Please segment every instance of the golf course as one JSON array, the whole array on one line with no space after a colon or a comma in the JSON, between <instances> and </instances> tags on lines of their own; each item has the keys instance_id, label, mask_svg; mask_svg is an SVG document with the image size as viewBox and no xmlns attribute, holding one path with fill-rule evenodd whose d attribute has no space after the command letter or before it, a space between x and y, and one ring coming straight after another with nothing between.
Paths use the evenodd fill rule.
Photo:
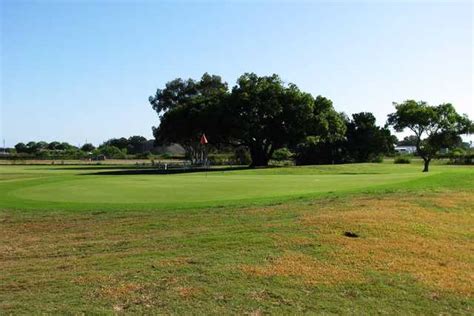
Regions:
<instances>
[{"instance_id":1,"label":"golf course","mask_svg":"<svg viewBox=\"0 0 474 316\"><path fill-rule=\"evenodd\" d=\"M429 173L421 173L422 162L418 160L406 165L398 165L389 160L383 163L373 163L292 167L216 169L190 173L161 174L148 167L117 165L0 165L0 314L35 313L80 313L213 314L232 313L257 315L268 313L379 314L471 314L474 307L473 277L474 265L474 168L467 166L456 166L434 163Z\"/></svg>"}]
</instances>

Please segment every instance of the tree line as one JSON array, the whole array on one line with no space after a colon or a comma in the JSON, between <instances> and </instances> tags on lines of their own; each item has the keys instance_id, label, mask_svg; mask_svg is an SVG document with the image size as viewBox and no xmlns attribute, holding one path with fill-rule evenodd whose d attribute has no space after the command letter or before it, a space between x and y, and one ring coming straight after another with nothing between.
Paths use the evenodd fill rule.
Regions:
<instances>
[{"instance_id":1,"label":"tree line","mask_svg":"<svg viewBox=\"0 0 474 316\"><path fill-rule=\"evenodd\" d=\"M104 142L96 148L92 143L86 143L81 146L75 146L65 142L54 141L49 143L44 141L23 143L21 142L14 146L14 150L10 151L11 154L15 154L19 157L45 159L77 159L96 158L101 156L114 159L123 159L128 157L135 158L147 158L156 148L154 140L149 140L142 136L132 136L127 138L123 137L110 139Z\"/></svg>"},{"instance_id":2,"label":"tree line","mask_svg":"<svg viewBox=\"0 0 474 316\"><path fill-rule=\"evenodd\" d=\"M429 162L442 147L450 148L461 142L459 135L472 132L472 122L464 115L459 115L451 104L442 104L438 106L431 106L426 103L409 100L395 105L395 112L389 115L385 126L377 126L373 114L366 112L357 113L349 117L336 111L331 100L320 95L316 97L299 89L295 84L285 84L278 75L260 76L253 73L246 73L239 77L235 85L230 89L220 76L205 73L199 80L178 78L167 83L163 89L158 89L154 95L149 97L149 102L158 115L161 123L152 129L156 140L163 143L180 143L192 160L198 160L200 153L210 148L232 148L242 151L248 151L251 159L251 166L266 166L275 153L292 153L297 164L316 164L379 161L383 155L392 154L397 140L390 132L390 125L398 132L408 129L412 131L417 152L425 162L424 171L428 171ZM205 133L210 144L204 146L199 143L199 139Z\"/></svg>"}]
</instances>

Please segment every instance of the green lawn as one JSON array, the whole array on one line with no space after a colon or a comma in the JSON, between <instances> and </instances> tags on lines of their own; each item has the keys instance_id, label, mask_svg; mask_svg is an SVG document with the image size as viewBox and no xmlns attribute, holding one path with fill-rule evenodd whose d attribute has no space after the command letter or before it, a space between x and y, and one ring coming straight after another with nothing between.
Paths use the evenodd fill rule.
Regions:
<instances>
[{"instance_id":1,"label":"green lawn","mask_svg":"<svg viewBox=\"0 0 474 316\"><path fill-rule=\"evenodd\" d=\"M0 166L0 313L116 313L121 312L181 314L261 314L265 313L370 314L473 314L474 231L474 168L442 165L433 165L431 173L421 173L421 164L399 165L385 163L261 169L166 175L151 174L119 175L100 175L96 173L122 170L121 166L103 168L99 166ZM356 232L360 238L349 238L342 235L346 231Z\"/></svg>"},{"instance_id":2,"label":"green lawn","mask_svg":"<svg viewBox=\"0 0 474 316\"><path fill-rule=\"evenodd\" d=\"M386 187L404 187L408 184L438 175L447 169L452 173L456 172L456 167L437 166L433 172L428 174L419 172L419 166L405 166L382 164L281 168L234 171L218 171L202 173L159 175L97 175L93 173L105 170L86 168L43 166L0 166L0 207L13 209L66 210L139 210L148 209L157 210L236 205L276 202L305 197L323 196L329 194L339 194L347 192L357 192ZM106 168L105 172L115 171Z\"/></svg>"}]
</instances>

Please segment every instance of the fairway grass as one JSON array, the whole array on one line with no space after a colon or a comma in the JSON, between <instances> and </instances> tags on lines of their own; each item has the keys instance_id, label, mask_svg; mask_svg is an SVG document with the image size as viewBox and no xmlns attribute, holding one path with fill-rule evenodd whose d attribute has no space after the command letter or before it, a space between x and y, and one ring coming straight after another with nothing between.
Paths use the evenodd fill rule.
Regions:
<instances>
[{"instance_id":1,"label":"fairway grass","mask_svg":"<svg viewBox=\"0 0 474 316\"><path fill-rule=\"evenodd\" d=\"M155 314L302 314L472 314L474 306L474 172L473 168L435 165L429 174L420 173L420 165L359 164L352 165L262 169L171 175L98 175L93 173L102 169L42 166L0 167L0 314L37 313L91 313L108 314L125 312ZM355 232L359 238L344 237L346 231Z\"/></svg>"},{"instance_id":2,"label":"fairway grass","mask_svg":"<svg viewBox=\"0 0 474 316\"><path fill-rule=\"evenodd\" d=\"M0 166L0 208L27 210L69 210L74 211L107 210L154 210L181 209L223 206L237 206L280 202L295 199L387 188L406 188L418 181L425 182L446 170L447 166L438 166L439 170L428 174L419 172L418 166L401 167L383 164L348 165L260 169L233 171L219 171L182 174L159 175L155 174L107 175L117 170L106 169L105 175L97 175L102 170L90 167L38 166ZM472 177L470 170L451 167L450 174L466 172Z\"/></svg>"}]
</instances>

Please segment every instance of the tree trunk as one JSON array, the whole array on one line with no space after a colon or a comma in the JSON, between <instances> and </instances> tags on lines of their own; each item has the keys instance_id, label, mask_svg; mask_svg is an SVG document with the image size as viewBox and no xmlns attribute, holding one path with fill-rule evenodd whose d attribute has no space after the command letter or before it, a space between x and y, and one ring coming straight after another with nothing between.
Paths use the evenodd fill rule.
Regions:
<instances>
[{"instance_id":1,"label":"tree trunk","mask_svg":"<svg viewBox=\"0 0 474 316\"><path fill-rule=\"evenodd\" d=\"M423 172L427 172L429 171L429 167L430 159L424 159L424 167Z\"/></svg>"},{"instance_id":2,"label":"tree trunk","mask_svg":"<svg viewBox=\"0 0 474 316\"><path fill-rule=\"evenodd\" d=\"M268 166L269 158L270 158L268 154L265 150L258 148L251 148L250 151L252 162L250 166L252 167L263 166Z\"/></svg>"}]
</instances>

